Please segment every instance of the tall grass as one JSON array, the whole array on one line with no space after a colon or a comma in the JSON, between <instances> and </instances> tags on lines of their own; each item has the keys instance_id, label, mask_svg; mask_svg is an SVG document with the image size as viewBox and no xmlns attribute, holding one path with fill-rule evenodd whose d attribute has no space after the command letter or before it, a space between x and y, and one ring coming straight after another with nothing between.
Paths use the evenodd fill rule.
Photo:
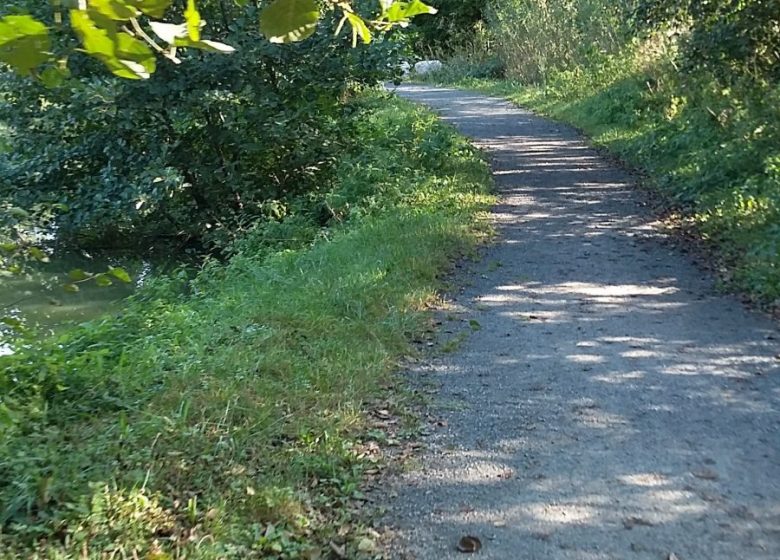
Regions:
<instances>
[{"instance_id":1,"label":"tall grass","mask_svg":"<svg viewBox=\"0 0 780 560\"><path fill-rule=\"evenodd\" d=\"M409 339L427 327L423 309L434 299L438 279L455 256L471 250L483 234L478 215L489 201L487 165L467 143L430 114L395 99L371 97L360 103L359 152L345 156L327 200L333 218L331 227L322 230L302 212L274 225L260 226L238 244L229 263L207 265L193 281L160 278L134 299L123 313L74 328L57 339L30 343L0 361L3 421L0 436L0 557L5 558L315 558L327 553L331 542L344 547L350 557L360 557L356 541L366 537L361 528L360 475L377 459L369 418L372 405L393 409L392 372L400 357L411 351Z\"/></svg>"},{"instance_id":2,"label":"tall grass","mask_svg":"<svg viewBox=\"0 0 780 560\"><path fill-rule=\"evenodd\" d=\"M602 0L491 0L486 10L488 24L497 52L504 64L507 77L529 83L540 83L557 71L571 67L575 63L606 53L615 51L622 43L617 23L620 8Z\"/></svg>"}]
</instances>

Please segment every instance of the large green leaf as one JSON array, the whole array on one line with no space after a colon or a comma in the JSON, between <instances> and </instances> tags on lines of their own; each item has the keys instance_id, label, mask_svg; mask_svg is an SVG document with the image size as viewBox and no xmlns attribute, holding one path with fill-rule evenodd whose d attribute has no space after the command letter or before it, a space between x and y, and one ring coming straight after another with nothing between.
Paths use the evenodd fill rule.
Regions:
<instances>
[{"instance_id":1,"label":"large green leaf","mask_svg":"<svg viewBox=\"0 0 780 560\"><path fill-rule=\"evenodd\" d=\"M119 267L109 267L109 273L115 278L125 283L130 283L132 280L130 276L123 268Z\"/></svg>"},{"instance_id":2,"label":"large green leaf","mask_svg":"<svg viewBox=\"0 0 780 560\"><path fill-rule=\"evenodd\" d=\"M172 2L172 0L132 0L135 7L145 14L151 17L160 18L164 16L165 12Z\"/></svg>"},{"instance_id":3,"label":"large green leaf","mask_svg":"<svg viewBox=\"0 0 780 560\"><path fill-rule=\"evenodd\" d=\"M89 0L88 4L89 8L113 20L120 21L126 21L138 15L138 11L130 2L122 0Z\"/></svg>"},{"instance_id":4,"label":"large green leaf","mask_svg":"<svg viewBox=\"0 0 780 560\"><path fill-rule=\"evenodd\" d=\"M187 29L186 24L175 24L163 22L150 21L149 24L153 32L163 41L173 46L176 40L187 36Z\"/></svg>"},{"instance_id":5,"label":"large green leaf","mask_svg":"<svg viewBox=\"0 0 780 560\"><path fill-rule=\"evenodd\" d=\"M27 74L36 67L50 59L51 44L46 25L28 15L11 15L0 19L0 61L5 62L21 73Z\"/></svg>"},{"instance_id":6,"label":"large green leaf","mask_svg":"<svg viewBox=\"0 0 780 560\"><path fill-rule=\"evenodd\" d=\"M156 70L156 59L153 52L146 43L124 32L119 32L115 24L109 20L103 19L94 13L88 13L82 10L71 10L71 24L81 40L86 53L100 60L108 67L111 72L120 77L132 79L146 79Z\"/></svg>"},{"instance_id":7,"label":"large green leaf","mask_svg":"<svg viewBox=\"0 0 780 560\"><path fill-rule=\"evenodd\" d=\"M188 36L186 24L173 24L162 22L155 22L153 21L148 23L155 34L163 41L167 43L178 47L195 48L212 52L224 53L225 54L234 52L236 50L231 46L223 43L207 40L192 41Z\"/></svg>"},{"instance_id":8,"label":"large green leaf","mask_svg":"<svg viewBox=\"0 0 780 560\"><path fill-rule=\"evenodd\" d=\"M351 25L353 33L353 47L356 46L357 38L360 37L363 43L367 44L371 42L371 32L362 18L354 13L347 12L345 15Z\"/></svg>"},{"instance_id":9,"label":"large green leaf","mask_svg":"<svg viewBox=\"0 0 780 560\"><path fill-rule=\"evenodd\" d=\"M174 45L178 47L194 48L210 52L225 54L229 54L235 52L235 48L224 43L210 40L205 40L193 41L187 37L180 38L175 41Z\"/></svg>"},{"instance_id":10,"label":"large green leaf","mask_svg":"<svg viewBox=\"0 0 780 560\"><path fill-rule=\"evenodd\" d=\"M397 1L393 2L385 9L384 18L391 23L405 22L417 15L426 14L433 14L438 13L436 9L426 4L419 0L412 0L411 2Z\"/></svg>"},{"instance_id":11,"label":"large green leaf","mask_svg":"<svg viewBox=\"0 0 780 560\"><path fill-rule=\"evenodd\" d=\"M95 284L100 287L106 287L114 285L112 281L106 273L97 274L94 278Z\"/></svg>"},{"instance_id":12,"label":"large green leaf","mask_svg":"<svg viewBox=\"0 0 780 560\"><path fill-rule=\"evenodd\" d=\"M76 282L83 281L91 277L91 275L79 268L69 271L68 276L70 280Z\"/></svg>"},{"instance_id":13,"label":"large green leaf","mask_svg":"<svg viewBox=\"0 0 780 560\"><path fill-rule=\"evenodd\" d=\"M263 10L260 16L260 30L271 43L285 43L301 41L309 37L315 32L320 16L319 6L316 0L276 0Z\"/></svg>"},{"instance_id":14,"label":"large green leaf","mask_svg":"<svg viewBox=\"0 0 780 560\"><path fill-rule=\"evenodd\" d=\"M428 5L419 0L412 0L408 5L405 10L404 14L406 18L411 18L417 15L426 14L436 14L437 10L431 6Z\"/></svg>"}]
</instances>

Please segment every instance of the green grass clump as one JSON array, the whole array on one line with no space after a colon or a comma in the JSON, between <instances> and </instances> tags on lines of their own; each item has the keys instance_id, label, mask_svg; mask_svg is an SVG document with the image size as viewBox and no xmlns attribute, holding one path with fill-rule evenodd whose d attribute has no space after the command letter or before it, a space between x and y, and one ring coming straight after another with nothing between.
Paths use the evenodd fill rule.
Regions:
<instances>
[{"instance_id":1,"label":"green grass clump","mask_svg":"<svg viewBox=\"0 0 780 560\"><path fill-rule=\"evenodd\" d=\"M506 80L489 80L459 77L450 72L433 79L502 96L554 118L573 124L629 164L646 172L650 184L704 238L710 241L730 269L732 285L763 303L774 303L780 298L780 105L780 87L736 77L726 86L722 80L704 72L682 73L660 55L636 45L619 54L597 58L593 63L553 73L543 85L526 85Z\"/></svg>"},{"instance_id":2,"label":"green grass clump","mask_svg":"<svg viewBox=\"0 0 780 560\"><path fill-rule=\"evenodd\" d=\"M429 113L393 98L368 93L359 102L358 151L344 157L335 183L318 201L301 201L300 211L277 223L260 225L238 242L228 263L207 264L194 280L172 277L154 280L118 315L78 326L55 339L20 344L15 355L0 357L0 557L13 558L317 558L333 542L346 542L349 557L358 557L360 480L371 454L366 450L368 405L383 394L399 357L409 351L409 339L426 326L422 309L433 300L439 277L455 256L471 250L486 232L480 214L490 202L488 167L473 148ZM316 217L325 206L330 214L328 228Z\"/></svg>"}]
</instances>

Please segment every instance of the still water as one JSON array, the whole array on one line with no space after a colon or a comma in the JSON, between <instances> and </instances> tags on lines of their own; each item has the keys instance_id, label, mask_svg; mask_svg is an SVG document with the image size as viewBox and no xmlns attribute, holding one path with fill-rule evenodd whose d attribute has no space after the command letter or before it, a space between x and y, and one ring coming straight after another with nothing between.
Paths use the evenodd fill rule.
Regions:
<instances>
[{"instance_id":1,"label":"still water","mask_svg":"<svg viewBox=\"0 0 780 560\"><path fill-rule=\"evenodd\" d=\"M38 263L29 267L22 275L11 277L0 277L0 317L8 316L20 319L28 326L33 327L39 335L55 333L69 324L83 322L120 309L124 300L155 273L163 272L183 263L177 261L170 265L170 256L167 263L162 257L142 259L119 255L74 253L56 253L48 263ZM121 267L131 276L131 283L126 283L113 279L112 286L100 287L92 279L78 283L79 291L75 293L67 292L63 286L69 283L68 273L75 269L81 269L89 273L105 272L109 266ZM8 329L0 329L0 354L8 353L7 343L10 335Z\"/></svg>"}]
</instances>

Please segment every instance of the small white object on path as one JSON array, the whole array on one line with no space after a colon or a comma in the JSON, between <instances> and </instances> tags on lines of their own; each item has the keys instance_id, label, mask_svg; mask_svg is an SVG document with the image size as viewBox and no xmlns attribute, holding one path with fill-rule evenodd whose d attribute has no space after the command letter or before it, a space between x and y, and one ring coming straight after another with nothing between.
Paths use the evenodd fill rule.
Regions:
<instances>
[{"instance_id":1,"label":"small white object on path","mask_svg":"<svg viewBox=\"0 0 780 560\"><path fill-rule=\"evenodd\" d=\"M443 63L439 60L423 60L415 63L414 68L414 73L418 76L422 76L441 70L443 67Z\"/></svg>"}]
</instances>

